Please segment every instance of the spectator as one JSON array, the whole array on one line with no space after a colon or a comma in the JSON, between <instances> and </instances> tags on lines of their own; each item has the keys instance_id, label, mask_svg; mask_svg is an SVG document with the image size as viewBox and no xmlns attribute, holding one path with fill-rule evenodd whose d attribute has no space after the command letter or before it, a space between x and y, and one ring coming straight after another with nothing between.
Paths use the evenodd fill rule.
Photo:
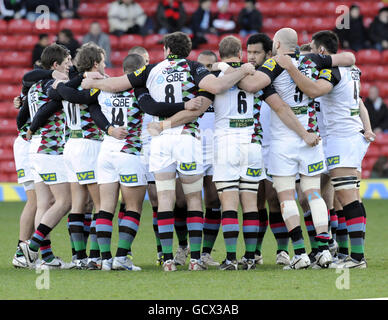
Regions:
<instances>
[{"instance_id":1,"label":"spectator","mask_svg":"<svg viewBox=\"0 0 388 320\"><path fill-rule=\"evenodd\" d=\"M210 10L211 6L211 0L200 0L198 9L194 13L192 17L192 22L193 40L192 38L193 49L197 48L199 44L207 43L206 34L211 33L217 32L213 26L213 16Z\"/></svg>"},{"instance_id":2,"label":"spectator","mask_svg":"<svg viewBox=\"0 0 388 320\"><path fill-rule=\"evenodd\" d=\"M245 6L239 14L238 19L238 24L240 28L240 35L244 37L250 34L259 33L262 27L262 17L261 12L257 10L255 5L256 1L254 0L245 0Z\"/></svg>"},{"instance_id":3,"label":"spectator","mask_svg":"<svg viewBox=\"0 0 388 320\"><path fill-rule=\"evenodd\" d=\"M347 49L351 49L357 51L368 47L367 43L368 39L367 31L363 23L363 17L360 13L360 7L357 5L351 5L349 12L349 28L345 27L341 29L336 28L334 30L337 34L341 43L342 48ZM346 22L347 17L344 17L344 18Z\"/></svg>"},{"instance_id":4,"label":"spectator","mask_svg":"<svg viewBox=\"0 0 388 320\"><path fill-rule=\"evenodd\" d=\"M42 52L50 43L48 34L47 34L44 33L39 35L39 39L38 43L34 46L32 54L32 66L34 66L36 62L40 60Z\"/></svg>"},{"instance_id":5,"label":"spectator","mask_svg":"<svg viewBox=\"0 0 388 320\"><path fill-rule=\"evenodd\" d=\"M79 4L79 0L60 0L60 11L61 17L62 19L66 19L79 18L79 16L77 14L77 12Z\"/></svg>"},{"instance_id":6,"label":"spectator","mask_svg":"<svg viewBox=\"0 0 388 320\"><path fill-rule=\"evenodd\" d=\"M81 46L78 42L74 37L72 31L68 29L62 29L58 34L56 43L65 46L70 52L72 58L74 59L76 52L76 50Z\"/></svg>"},{"instance_id":7,"label":"spectator","mask_svg":"<svg viewBox=\"0 0 388 320\"><path fill-rule=\"evenodd\" d=\"M40 6L47 6L50 17L50 20L57 21L59 20L60 16L60 9L59 0L26 0L26 6L27 14L26 18L30 21L34 23L37 18L41 16L44 11L40 11L36 12L36 9Z\"/></svg>"},{"instance_id":8,"label":"spectator","mask_svg":"<svg viewBox=\"0 0 388 320\"><path fill-rule=\"evenodd\" d=\"M115 35L120 36L124 34L137 34L142 33L142 28L144 27L147 20L147 16L142 8L139 4L132 0L120 0L114 2L110 4L108 12L108 20L110 29L110 33Z\"/></svg>"},{"instance_id":9,"label":"spectator","mask_svg":"<svg viewBox=\"0 0 388 320\"><path fill-rule=\"evenodd\" d=\"M388 7L384 7L379 10L379 14L375 17L373 21L369 27L369 36L372 42L374 47L380 51L388 49Z\"/></svg>"},{"instance_id":10,"label":"spectator","mask_svg":"<svg viewBox=\"0 0 388 320\"><path fill-rule=\"evenodd\" d=\"M187 16L183 5L181 1L173 0L163 0L159 2L157 9L156 18L158 32L161 34L165 34L180 31L188 33L192 33L188 28L184 27L186 22Z\"/></svg>"},{"instance_id":11,"label":"spectator","mask_svg":"<svg viewBox=\"0 0 388 320\"><path fill-rule=\"evenodd\" d=\"M105 50L105 63L107 67L111 67L112 65L110 60L111 48L109 36L106 33L102 32L102 30L99 22L95 21L90 24L89 33L84 36L83 39L83 43L92 42L99 46Z\"/></svg>"},{"instance_id":12,"label":"spectator","mask_svg":"<svg viewBox=\"0 0 388 320\"><path fill-rule=\"evenodd\" d=\"M0 0L0 18L6 20L15 19L19 19L24 17L26 13L26 10L25 5L23 0Z\"/></svg>"},{"instance_id":13,"label":"spectator","mask_svg":"<svg viewBox=\"0 0 388 320\"><path fill-rule=\"evenodd\" d=\"M368 98L364 102L369 114L372 129L376 134L388 129L388 110L381 97L379 97L379 89L375 86L371 86L369 90Z\"/></svg>"},{"instance_id":14,"label":"spectator","mask_svg":"<svg viewBox=\"0 0 388 320\"><path fill-rule=\"evenodd\" d=\"M236 26L232 13L229 10L229 1L227 0L219 0L217 3L217 7L219 11L217 13L214 19L213 24L213 25L216 29L218 34L221 35L227 33L234 33Z\"/></svg>"},{"instance_id":15,"label":"spectator","mask_svg":"<svg viewBox=\"0 0 388 320\"><path fill-rule=\"evenodd\" d=\"M388 178L388 158L385 156L380 156L373 166L373 169L372 167L370 178L374 179L381 178Z\"/></svg>"}]
</instances>

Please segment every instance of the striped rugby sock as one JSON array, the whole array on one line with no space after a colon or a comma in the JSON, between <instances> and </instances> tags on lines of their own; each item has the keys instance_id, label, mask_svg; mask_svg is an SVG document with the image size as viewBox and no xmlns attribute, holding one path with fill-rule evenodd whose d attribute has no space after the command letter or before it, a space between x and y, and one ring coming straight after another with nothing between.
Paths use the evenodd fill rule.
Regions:
<instances>
[{"instance_id":1,"label":"striped rugby sock","mask_svg":"<svg viewBox=\"0 0 388 320\"><path fill-rule=\"evenodd\" d=\"M96 222L96 230L98 246L99 246L102 259L108 259L112 258L111 251L111 243L112 231L113 227L112 226L113 214L102 210L100 210Z\"/></svg>"},{"instance_id":2,"label":"striped rugby sock","mask_svg":"<svg viewBox=\"0 0 388 320\"><path fill-rule=\"evenodd\" d=\"M158 231L157 214L158 209L157 207L153 207L153 228L155 236L156 242L157 253L159 254L162 253L162 248L160 239Z\"/></svg>"},{"instance_id":3,"label":"striped rugby sock","mask_svg":"<svg viewBox=\"0 0 388 320\"><path fill-rule=\"evenodd\" d=\"M51 241L48 239L45 240L44 239L40 247L42 258L45 262L51 262L55 257L52 251L51 245Z\"/></svg>"},{"instance_id":4,"label":"striped rugby sock","mask_svg":"<svg viewBox=\"0 0 388 320\"><path fill-rule=\"evenodd\" d=\"M332 237L335 241L336 239L336 233L338 226L338 217L336 212L335 209L330 209L329 213L330 215L330 221L329 225L331 230Z\"/></svg>"},{"instance_id":5,"label":"striped rugby sock","mask_svg":"<svg viewBox=\"0 0 388 320\"><path fill-rule=\"evenodd\" d=\"M318 250L321 252L324 250L328 250L329 248L328 246L330 238L329 232L328 234L326 231L315 236L315 242L316 242L318 246Z\"/></svg>"},{"instance_id":6,"label":"striped rugby sock","mask_svg":"<svg viewBox=\"0 0 388 320\"><path fill-rule=\"evenodd\" d=\"M93 215L93 218L91 224L89 237L90 243L90 251L89 258L96 258L100 257L100 252L97 239L96 228L96 221L98 216L98 212Z\"/></svg>"},{"instance_id":7,"label":"striped rugby sock","mask_svg":"<svg viewBox=\"0 0 388 320\"><path fill-rule=\"evenodd\" d=\"M221 222L221 208L206 208L206 210L203 228L203 247L202 252L210 254L214 246L217 237Z\"/></svg>"},{"instance_id":8,"label":"striped rugby sock","mask_svg":"<svg viewBox=\"0 0 388 320\"><path fill-rule=\"evenodd\" d=\"M118 226L120 226L121 220L122 219L124 215L126 210L125 209L125 203L121 202L120 205L118 215Z\"/></svg>"},{"instance_id":9,"label":"striped rugby sock","mask_svg":"<svg viewBox=\"0 0 388 320\"><path fill-rule=\"evenodd\" d=\"M315 252L319 251L318 250L318 246L319 246L315 238L317 234L313 223L312 215L310 210L309 210L304 213L304 219L309 238L310 243L312 251Z\"/></svg>"},{"instance_id":10,"label":"striped rugby sock","mask_svg":"<svg viewBox=\"0 0 388 320\"><path fill-rule=\"evenodd\" d=\"M292 242L295 255L300 255L306 252L305 249L304 241L301 227L299 226L297 226L289 232Z\"/></svg>"},{"instance_id":11,"label":"striped rugby sock","mask_svg":"<svg viewBox=\"0 0 388 320\"><path fill-rule=\"evenodd\" d=\"M42 224L39 224L30 241L29 248L30 246L30 249L36 252L37 252L42 244L42 243L48 234L51 232L52 228L48 227L48 226L41 223Z\"/></svg>"},{"instance_id":12,"label":"striped rugby sock","mask_svg":"<svg viewBox=\"0 0 388 320\"><path fill-rule=\"evenodd\" d=\"M203 218L203 212L199 211L187 211L187 226L189 238L191 258L194 259L200 259L200 254L202 242L203 224L204 219Z\"/></svg>"},{"instance_id":13,"label":"striped rugby sock","mask_svg":"<svg viewBox=\"0 0 388 320\"><path fill-rule=\"evenodd\" d=\"M164 262L168 260L173 259L173 252L172 254L173 246L173 242L174 220L174 216L172 211L168 211L164 212L158 212L157 215L158 230L162 248L164 258Z\"/></svg>"},{"instance_id":14,"label":"striped rugby sock","mask_svg":"<svg viewBox=\"0 0 388 320\"><path fill-rule=\"evenodd\" d=\"M221 221L223 234L226 248L227 255L227 259L231 261L236 259L236 253L237 241L239 233L239 228L238 215L237 211L230 210L222 212L222 217Z\"/></svg>"},{"instance_id":15,"label":"striped rugby sock","mask_svg":"<svg viewBox=\"0 0 388 320\"><path fill-rule=\"evenodd\" d=\"M90 232L90 228L92 220L92 213L85 213L84 218L84 236L85 248L86 248L88 240L88 239Z\"/></svg>"},{"instance_id":16,"label":"striped rugby sock","mask_svg":"<svg viewBox=\"0 0 388 320\"><path fill-rule=\"evenodd\" d=\"M348 250L349 246L348 236L348 232L346 224L346 220L344 214L344 210L339 210L338 212L337 210L338 222L338 227L336 231L336 240L338 244L339 248L339 253L347 255L349 254Z\"/></svg>"},{"instance_id":17,"label":"striped rugby sock","mask_svg":"<svg viewBox=\"0 0 388 320\"><path fill-rule=\"evenodd\" d=\"M243 234L245 245L245 252L244 257L248 259L254 259L254 255L257 247L258 241L258 235L260 227L259 214L258 212L248 212L243 214Z\"/></svg>"},{"instance_id":18,"label":"striped rugby sock","mask_svg":"<svg viewBox=\"0 0 388 320\"><path fill-rule=\"evenodd\" d=\"M366 224L366 210L364 205L361 201L360 204L360 205L363 211L363 222L364 226L363 231L363 239L365 240Z\"/></svg>"},{"instance_id":19,"label":"striped rugby sock","mask_svg":"<svg viewBox=\"0 0 388 320\"><path fill-rule=\"evenodd\" d=\"M182 247L186 248L188 243L187 240L188 232L188 228L186 220L188 215L187 208L186 206L181 208L176 206L175 205L174 212L174 224L175 230L178 240L179 246Z\"/></svg>"},{"instance_id":20,"label":"striped rugby sock","mask_svg":"<svg viewBox=\"0 0 388 320\"><path fill-rule=\"evenodd\" d=\"M69 228L74 245L77 257L77 259L83 259L87 257L86 252L86 248L84 238L84 214L77 214L69 213L68 218Z\"/></svg>"},{"instance_id":21,"label":"striped rugby sock","mask_svg":"<svg viewBox=\"0 0 388 320\"><path fill-rule=\"evenodd\" d=\"M76 254L76 253L73 240L72 239L70 230L69 225L69 220L67 217L67 228L70 240L71 248L72 252L72 256L75 256Z\"/></svg>"},{"instance_id":22,"label":"striped rugby sock","mask_svg":"<svg viewBox=\"0 0 388 320\"><path fill-rule=\"evenodd\" d=\"M356 260L360 261L364 256L364 240L363 236L364 232L364 220L363 211L359 201L357 200L343 207L345 217L346 221L347 230L349 235L351 247L351 257Z\"/></svg>"},{"instance_id":23,"label":"striped rugby sock","mask_svg":"<svg viewBox=\"0 0 388 320\"><path fill-rule=\"evenodd\" d=\"M268 227L268 216L266 208L262 209L261 208L258 212L259 227L258 230L257 241L256 250L255 250L258 255L261 255L261 249L264 236Z\"/></svg>"},{"instance_id":24,"label":"striped rugby sock","mask_svg":"<svg viewBox=\"0 0 388 320\"><path fill-rule=\"evenodd\" d=\"M119 229L119 235L118 248L116 254L117 258L118 257L126 256L131 247L133 241L136 236L140 222L140 214L136 212L130 211L126 211L123 217L120 222Z\"/></svg>"},{"instance_id":25,"label":"striped rugby sock","mask_svg":"<svg viewBox=\"0 0 388 320\"><path fill-rule=\"evenodd\" d=\"M289 235L288 231L282 216L281 212L270 212L269 215L269 221L270 227L273 233L277 243L277 253L284 251L288 253Z\"/></svg>"}]
</instances>

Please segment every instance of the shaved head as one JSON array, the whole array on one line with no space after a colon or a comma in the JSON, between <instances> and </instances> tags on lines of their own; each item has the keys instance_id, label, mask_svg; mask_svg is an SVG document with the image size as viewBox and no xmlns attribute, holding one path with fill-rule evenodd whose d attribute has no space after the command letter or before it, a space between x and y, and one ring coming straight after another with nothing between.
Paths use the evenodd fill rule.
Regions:
<instances>
[{"instance_id":1,"label":"shaved head","mask_svg":"<svg viewBox=\"0 0 388 320\"><path fill-rule=\"evenodd\" d=\"M288 28L282 28L276 32L274 37L273 40L273 54L276 55L278 50L280 49L283 53L288 52L294 52L298 44L298 38L297 33L294 29Z\"/></svg>"}]
</instances>

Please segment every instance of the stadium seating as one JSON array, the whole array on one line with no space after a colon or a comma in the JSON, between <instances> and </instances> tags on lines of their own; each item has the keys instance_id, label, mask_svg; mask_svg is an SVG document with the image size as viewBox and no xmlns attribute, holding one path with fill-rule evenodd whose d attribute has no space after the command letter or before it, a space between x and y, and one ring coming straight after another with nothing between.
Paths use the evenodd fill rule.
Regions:
<instances>
[{"instance_id":1,"label":"stadium seating","mask_svg":"<svg viewBox=\"0 0 388 320\"><path fill-rule=\"evenodd\" d=\"M100 22L103 31L109 33L109 27L107 17L108 4L114 0L81 0L78 12L80 19L64 19L57 22L51 20L48 26L32 23L27 20L0 20L0 181L16 181L16 176L11 163L13 159L12 149L13 139L16 135L16 129L15 118L17 114L17 110L13 108L12 101L14 97L20 94L22 76L31 66L32 49L38 40L38 35L42 33L48 33L51 41L55 41L56 35L59 30L66 28L72 30L76 39L81 42L83 37L89 30L90 22L95 21ZM288 26L297 30L300 44L310 42L312 33L324 29L333 29L338 15L342 14L340 4L349 6L353 3L359 4L364 18L364 24L368 26L373 20L380 8L387 4L380 0L358 1L346 1L333 0L326 1L312 0L306 1L294 0L276 1L270 0L257 1L257 5L263 16L263 31L272 37L279 28ZM377 85L385 102L388 103L388 50L382 52L371 49L356 52L357 66L362 70L362 80L361 95L365 98L371 85ZM135 35L127 35L120 37L109 35L112 50L111 57L113 68L107 69L107 74L111 76L118 76L124 74L121 67L123 59L127 54L129 48L136 45L143 46L149 50L151 63L158 62L164 58L162 47L162 35L155 34L145 36ZM388 155L388 134L381 134L376 138L376 142L370 147L363 163L363 177L369 177L372 168L379 155ZM217 51L219 42L223 38L216 35L207 35L208 43L202 45L190 54L190 59L196 59L201 50L208 49ZM159 0L143 0L138 2L149 16L155 15ZM188 16L188 21L198 7L198 0L188 0L183 2ZM238 0L230 0L230 8L236 19L245 2ZM214 14L218 11L217 1L212 1L211 9ZM245 46L247 37L240 38ZM246 50L243 57L246 59Z\"/></svg>"}]
</instances>

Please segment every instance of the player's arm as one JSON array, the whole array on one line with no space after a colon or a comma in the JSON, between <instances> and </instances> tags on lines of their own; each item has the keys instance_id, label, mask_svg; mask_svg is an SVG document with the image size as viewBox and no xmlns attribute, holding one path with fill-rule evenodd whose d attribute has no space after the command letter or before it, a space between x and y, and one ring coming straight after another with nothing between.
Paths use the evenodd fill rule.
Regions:
<instances>
[{"instance_id":1,"label":"player's arm","mask_svg":"<svg viewBox=\"0 0 388 320\"><path fill-rule=\"evenodd\" d=\"M68 80L68 78L65 74L55 70L36 69L26 73L23 77L22 82L24 86L29 87L30 87L35 83L41 80L48 79Z\"/></svg>"},{"instance_id":2,"label":"player's arm","mask_svg":"<svg viewBox=\"0 0 388 320\"><path fill-rule=\"evenodd\" d=\"M151 96L148 89L144 87L145 88L135 88L135 95L138 101L139 105L143 112L155 116L165 117L169 117L185 109L185 103L174 103L156 102Z\"/></svg>"},{"instance_id":3,"label":"player's arm","mask_svg":"<svg viewBox=\"0 0 388 320\"><path fill-rule=\"evenodd\" d=\"M107 119L101 110L101 108L97 101L88 106L89 111L92 118L96 125L107 134L115 138L120 140L125 138L127 136L128 132L126 128L122 127L116 127L112 126L110 122Z\"/></svg>"},{"instance_id":4,"label":"player's arm","mask_svg":"<svg viewBox=\"0 0 388 320\"><path fill-rule=\"evenodd\" d=\"M332 67L337 66L351 66L355 64L356 63L356 59L354 54L350 52L344 52L340 53L331 55L331 65Z\"/></svg>"},{"instance_id":5,"label":"player's arm","mask_svg":"<svg viewBox=\"0 0 388 320\"><path fill-rule=\"evenodd\" d=\"M373 131L371 126L370 119L367 108L366 107L362 99L360 98L359 108L360 110L360 117L363 124L364 130L364 136L367 141L372 142L374 141L376 136Z\"/></svg>"},{"instance_id":6,"label":"player's arm","mask_svg":"<svg viewBox=\"0 0 388 320\"><path fill-rule=\"evenodd\" d=\"M57 85L56 89L52 89L50 90L55 90L60 95L62 99L68 101L72 103L81 104L91 104L97 101L97 98L100 92L101 91L97 89L81 90L76 89L62 82L61 82Z\"/></svg>"},{"instance_id":7,"label":"player's arm","mask_svg":"<svg viewBox=\"0 0 388 320\"><path fill-rule=\"evenodd\" d=\"M61 110L62 110L62 103L58 101L54 100L51 100L43 106L39 108L34 117L27 134L29 136L45 125L47 123L49 118L55 113Z\"/></svg>"},{"instance_id":8,"label":"player's arm","mask_svg":"<svg viewBox=\"0 0 388 320\"><path fill-rule=\"evenodd\" d=\"M103 91L112 92L118 92L130 89L133 87L127 75L125 75L118 77L114 77L103 79L97 79L85 78L82 82L81 87L84 89L91 89L95 88L99 89Z\"/></svg>"},{"instance_id":9,"label":"player's arm","mask_svg":"<svg viewBox=\"0 0 388 320\"><path fill-rule=\"evenodd\" d=\"M236 68L234 72L227 73L222 77L217 77L213 74L209 74L202 78L198 85L198 87L212 94L216 95L226 91L232 87L245 77L251 75L255 73L254 67L251 64L247 63L238 68Z\"/></svg>"},{"instance_id":10,"label":"player's arm","mask_svg":"<svg viewBox=\"0 0 388 320\"><path fill-rule=\"evenodd\" d=\"M20 130L28 120L30 117L29 107L28 102L28 98L26 97L23 101L22 106L19 110L16 120L18 130Z\"/></svg>"},{"instance_id":11,"label":"player's arm","mask_svg":"<svg viewBox=\"0 0 388 320\"><path fill-rule=\"evenodd\" d=\"M289 106L289 105L284 102L277 93L274 93L265 98L265 102L273 109L281 120L288 128L292 130L300 136L308 145L313 146L317 145L320 139L318 135L311 133L307 132L293 112Z\"/></svg>"},{"instance_id":12,"label":"player's arm","mask_svg":"<svg viewBox=\"0 0 388 320\"><path fill-rule=\"evenodd\" d=\"M294 81L299 89L305 94L311 98L315 98L324 95L328 93L332 90L333 86L331 82L324 79L319 79L315 81L306 76L296 68L296 67L292 62L291 57L287 55L278 55L274 58L278 64L287 71ZM331 73L331 70L325 69L324 70Z\"/></svg>"}]
</instances>

